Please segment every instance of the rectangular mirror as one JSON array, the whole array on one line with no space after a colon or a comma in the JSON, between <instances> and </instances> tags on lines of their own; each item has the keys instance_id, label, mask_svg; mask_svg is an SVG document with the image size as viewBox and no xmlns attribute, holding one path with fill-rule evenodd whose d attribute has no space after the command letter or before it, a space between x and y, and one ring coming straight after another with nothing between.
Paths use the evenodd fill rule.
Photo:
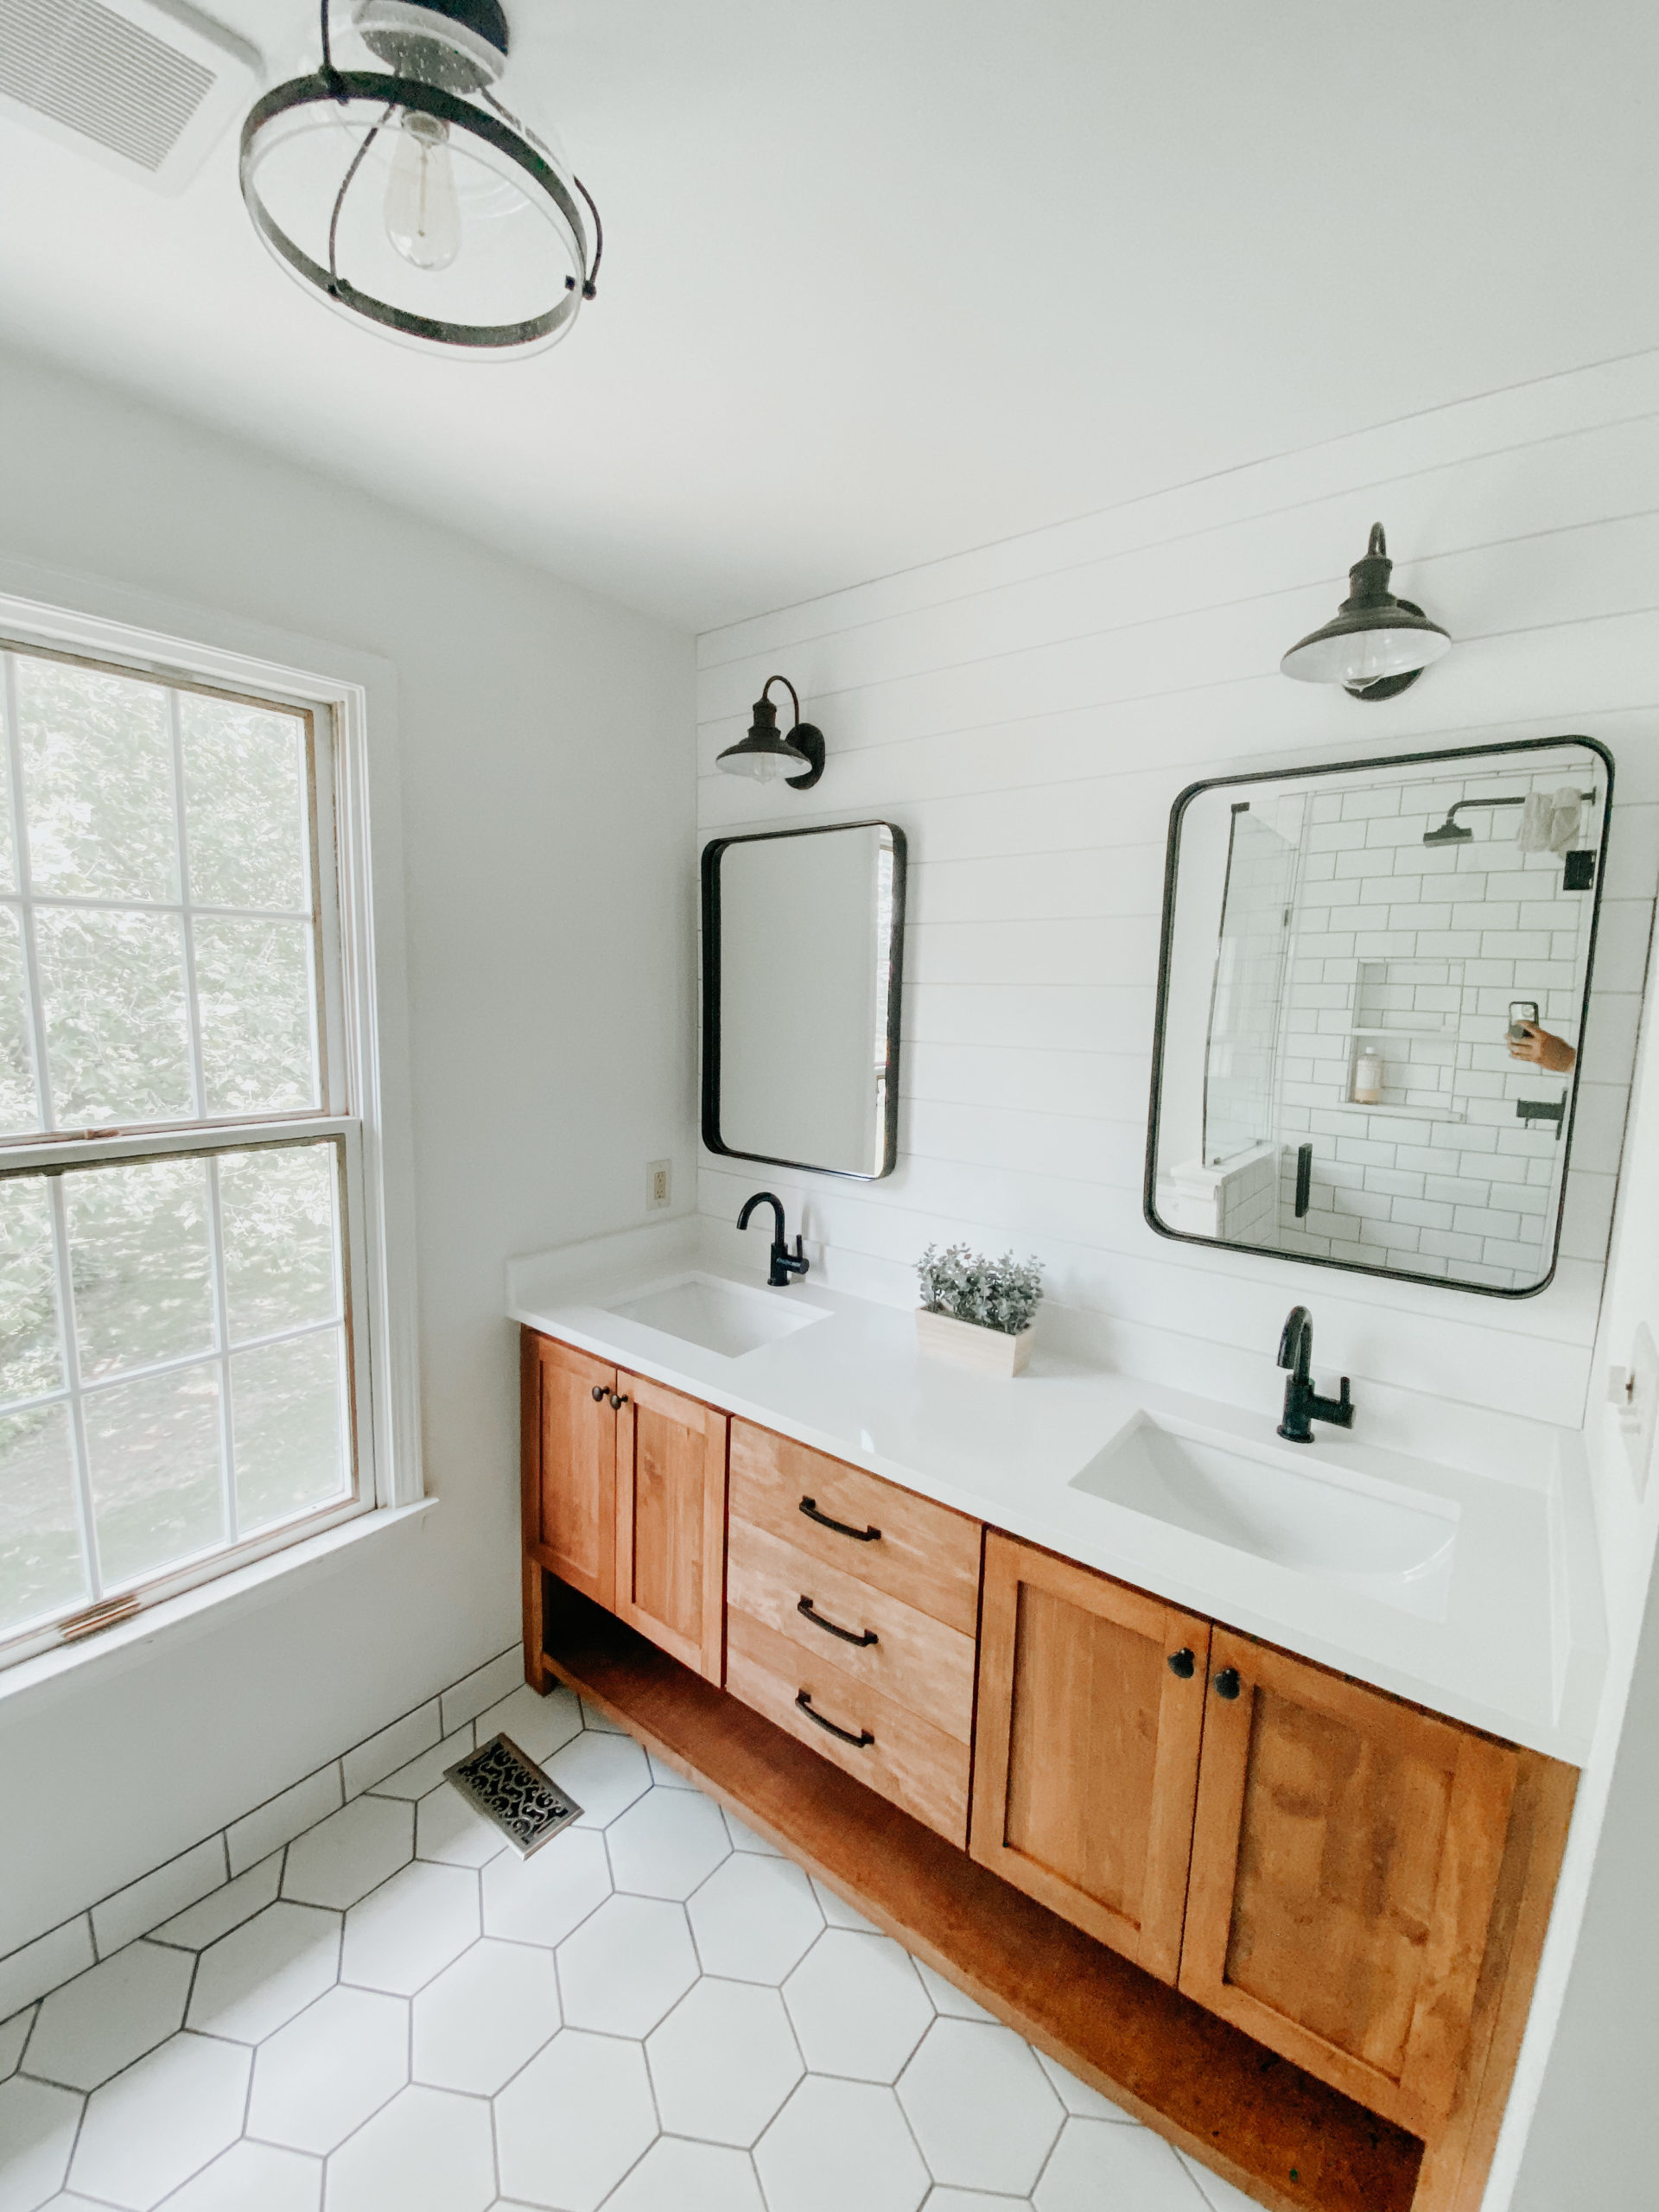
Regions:
<instances>
[{"instance_id":1,"label":"rectangular mirror","mask_svg":"<svg viewBox=\"0 0 1659 2212\"><path fill-rule=\"evenodd\" d=\"M1176 802L1170 828L1145 1195L1147 1218L1160 1234L1514 1297L1539 1291L1554 1269L1588 996L1613 778L1611 755L1594 740L1567 736L1216 780L1191 786Z\"/></svg>"},{"instance_id":2,"label":"rectangular mirror","mask_svg":"<svg viewBox=\"0 0 1659 2212\"><path fill-rule=\"evenodd\" d=\"M702 1136L715 1153L869 1180L890 1174L895 1163L906 842L902 831L882 822L718 839L702 855Z\"/></svg>"}]
</instances>

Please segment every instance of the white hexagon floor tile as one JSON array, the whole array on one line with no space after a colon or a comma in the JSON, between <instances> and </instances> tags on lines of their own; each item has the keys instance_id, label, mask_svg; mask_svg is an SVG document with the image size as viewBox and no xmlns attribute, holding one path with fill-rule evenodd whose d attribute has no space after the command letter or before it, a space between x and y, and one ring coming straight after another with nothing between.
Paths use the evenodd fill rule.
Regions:
<instances>
[{"instance_id":1,"label":"white hexagon floor tile","mask_svg":"<svg viewBox=\"0 0 1659 2212\"><path fill-rule=\"evenodd\" d=\"M654 1897L682 1900L689 1897L729 1854L732 1848L720 1808L699 1793L652 1788L633 1803L608 1828L606 1838L615 1885L620 1891Z\"/></svg>"},{"instance_id":2,"label":"white hexagon floor tile","mask_svg":"<svg viewBox=\"0 0 1659 2212\"><path fill-rule=\"evenodd\" d=\"M0 2205L18 2208L20 2212L44 2203L63 2184L85 2100L79 2093L16 2077L0 2086Z\"/></svg>"},{"instance_id":3,"label":"white hexagon floor tile","mask_svg":"<svg viewBox=\"0 0 1659 2212\"><path fill-rule=\"evenodd\" d=\"M556 1946L590 1916L612 1892L612 1877L602 1834L570 1827L525 1859L511 1852L488 1863L482 1873L483 1924L486 1934L519 1942Z\"/></svg>"},{"instance_id":4,"label":"white hexagon floor tile","mask_svg":"<svg viewBox=\"0 0 1659 2212\"><path fill-rule=\"evenodd\" d=\"M9 2079L16 2070L39 2008L35 2005L30 2005L0 2024L0 2083Z\"/></svg>"},{"instance_id":5,"label":"white hexagon floor tile","mask_svg":"<svg viewBox=\"0 0 1659 2212\"><path fill-rule=\"evenodd\" d=\"M474 1747L474 1726L469 1721L402 1768L372 1784L370 1795L412 1800L423 1797L443 1783L448 1769L467 1757Z\"/></svg>"},{"instance_id":6,"label":"white hexagon floor tile","mask_svg":"<svg viewBox=\"0 0 1659 2212\"><path fill-rule=\"evenodd\" d=\"M728 1810L723 1814L734 1849L761 1856L779 1857L784 1856L776 1847Z\"/></svg>"},{"instance_id":7,"label":"white hexagon floor tile","mask_svg":"<svg viewBox=\"0 0 1659 2212\"><path fill-rule=\"evenodd\" d=\"M815 2071L876 2082L895 2082L936 2017L909 1955L898 1943L882 1936L830 1928L822 1936L784 1984L784 1998L807 2065Z\"/></svg>"},{"instance_id":8,"label":"white hexagon floor tile","mask_svg":"<svg viewBox=\"0 0 1659 2212\"><path fill-rule=\"evenodd\" d=\"M320 2212L324 2171L321 2159L288 2149L245 2140L235 2144L166 2202L165 2212Z\"/></svg>"},{"instance_id":9,"label":"white hexagon floor tile","mask_svg":"<svg viewBox=\"0 0 1659 2212\"><path fill-rule=\"evenodd\" d=\"M348 1911L346 1919L340 1970L342 1980L401 1995L412 1995L476 1939L480 1932L479 1876L470 1870L415 1860Z\"/></svg>"},{"instance_id":10,"label":"white hexagon floor tile","mask_svg":"<svg viewBox=\"0 0 1659 2212\"><path fill-rule=\"evenodd\" d=\"M466 1951L415 1999L413 2012L412 2073L417 2082L477 2094L494 2094L560 2029L561 2018L558 1985L552 1956L548 1951L486 1937Z\"/></svg>"},{"instance_id":11,"label":"white hexagon floor tile","mask_svg":"<svg viewBox=\"0 0 1659 2212\"><path fill-rule=\"evenodd\" d=\"M149 1940L200 1952L258 1913L276 1897L283 1866L283 1853L278 1850L152 1932Z\"/></svg>"},{"instance_id":12,"label":"white hexagon floor tile","mask_svg":"<svg viewBox=\"0 0 1659 2212\"><path fill-rule=\"evenodd\" d=\"M539 1762L549 1758L582 1732L583 1724L581 1703L569 1688L560 1685L543 1698L523 1684L500 1702L479 1716L476 1725L477 1743L481 1746L499 1733L505 1733L530 1759Z\"/></svg>"},{"instance_id":13,"label":"white hexagon floor tile","mask_svg":"<svg viewBox=\"0 0 1659 2212\"><path fill-rule=\"evenodd\" d=\"M42 2002L28 2047L29 2074L74 2088L91 2090L176 2032L182 2022L194 1963L188 1953L137 1941L54 1992Z\"/></svg>"},{"instance_id":14,"label":"white hexagon floor tile","mask_svg":"<svg viewBox=\"0 0 1659 2212\"><path fill-rule=\"evenodd\" d=\"M758 2144L753 2156L771 2212L918 2212L931 2183L892 2089L808 2075Z\"/></svg>"},{"instance_id":15,"label":"white hexagon floor tile","mask_svg":"<svg viewBox=\"0 0 1659 2212\"><path fill-rule=\"evenodd\" d=\"M1135 2212L1200 2212L1204 2199L1173 2149L1148 2129L1087 2119L1070 2117L1031 2196L1038 2212L1096 2212L1103 2204L1134 2205Z\"/></svg>"},{"instance_id":16,"label":"white hexagon floor tile","mask_svg":"<svg viewBox=\"0 0 1659 2212\"><path fill-rule=\"evenodd\" d=\"M390 1797L362 1796L352 1802L297 1838L289 1847L281 1895L295 1901L342 1910L355 1904L409 1861L414 1851L410 1806Z\"/></svg>"},{"instance_id":17,"label":"white hexagon floor tile","mask_svg":"<svg viewBox=\"0 0 1659 2212\"><path fill-rule=\"evenodd\" d=\"M582 1825L591 1828L607 1827L652 1785L649 1765L643 1750L629 1737L588 1729L571 1740L566 1746L542 1763L544 1771L583 1808Z\"/></svg>"},{"instance_id":18,"label":"white hexagon floor tile","mask_svg":"<svg viewBox=\"0 0 1659 2212\"><path fill-rule=\"evenodd\" d=\"M1039 2063L1069 2114L1113 2121L1132 2126L1136 2124L1130 2114L1039 2050L1033 2052Z\"/></svg>"},{"instance_id":19,"label":"white hexagon floor tile","mask_svg":"<svg viewBox=\"0 0 1659 2212\"><path fill-rule=\"evenodd\" d=\"M924 2212L1030 2212L1030 2200L937 2186L926 2199Z\"/></svg>"},{"instance_id":20,"label":"white hexagon floor tile","mask_svg":"<svg viewBox=\"0 0 1659 2212\"><path fill-rule=\"evenodd\" d=\"M646 2053L662 2125L669 2133L746 2148L753 2143L785 2100L804 2071L782 2001L771 1987L702 1977L646 2042Z\"/></svg>"},{"instance_id":21,"label":"white hexagon floor tile","mask_svg":"<svg viewBox=\"0 0 1659 2212\"><path fill-rule=\"evenodd\" d=\"M350 1987L336 1986L262 2044L256 2056L246 2132L252 2137L321 2156L331 2151L403 2088L408 2080L409 2007L403 1999Z\"/></svg>"},{"instance_id":22,"label":"white hexagon floor tile","mask_svg":"<svg viewBox=\"0 0 1659 2212\"><path fill-rule=\"evenodd\" d=\"M664 1901L613 1895L558 1948L558 1974L565 2017L573 2025L619 2036L642 2037L652 2030L697 1979L698 1967L682 1906Z\"/></svg>"},{"instance_id":23,"label":"white hexagon floor tile","mask_svg":"<svg viewBox=\"0 0 1659 2212\"><path fill-rule=\"evenodd\" d=\"M508 1839L503 1831L480 1815L456 1787L447 1782L419 1801L416 1809L416 1854L422 1859L471 1867L481 1866L508 1848Z\"/></svg>"},{"instance_id":24,"label":"white hexagon floor tile","mask_svg":"<svg viewBox=\"0 0 1659 2212\"><path fill-rule=\"evenodd\" d=\"M639 2044L566 2028L495 2099L498 2160L502 2195L515 2203L557 2208L557 2212L593 2212L647 2149L658 2132L644 2054Z\"/></svg>"},{"instance_id":25,"label":"white hexagon floor tile","mask_svg":"<svg viewBox=\"0 0 1659 2212\"><path fill-rule=\"evenodd\" d=\"M918 1960L916 1963L918 1974L936 2010L941 2016L980 2022L994 2022L994 2015L933 1969Z\"/></svg>"},{"instance_id":26,"label":"white hexagon floor tile","mask_svg":"<svg viewBox=\"0 0 1659 2212\"><path fill-rule=\"evenodd\" d=\"M766 2212L750 2158L740 2151L664 2137L656 2143L607 2201L605 2212Z\"/></svg>"},{"instance_id":27,"label":"white hexagon floor tile","mask_svg":"<svg viewBox=\"0 0 1659 2212\"><path fill-rule=\"evenodd\" d=\"M868 1934L878 1934L881 1932L874 1923L840 1897L823 1882L813 1876L811 1885L829 1926Z\"/></svg>"},{"instance_id":28,"label":"white hexagon floor tile","mask_svg":"<svg viewBox=\"0 0 1659 2212\"><path fill-rule=\"evenodd\" d=\"M326 2196L329 2212L486 2212L497 2194L490 2113L487 2103L435 2088L411 2085L372 2119L328 2160Z\"/></svg>"},{"instance_id":29,"label":"white hexagon floor tile","mask_svg":"<svg viewBox=\"0 0 1659 2212\"><path fill-rule=\"evenodd\" d=\"M181 2032L94 2093L89 2101L71 2164L68 2184L74 2190L135 2212L146 2212L236 2141L241 2133L252 2053L242 2044Z\"/></svg>"},{"instance_id":30,"label":"white hexagon floor tile","mask_svg":"<svg viewBox=\"0 0 1659 2212\"><path fill-rule=\"evenodd\" d=\"M200 1955L187 2018L188 2027L244 2042L259 2042L312 2002L337 1980L340 1939L340 1918L335 1912L278 1901L210 1946Z\"/></svg>"},{"instance_id":31,"label":"white hexagon floor tile","mask_svg":"<svg viewBox=\"0 0 1659 2212\"><path fill-rule=\"evenodd\" d=\"M703 1972L730 1979L780 1983L823 1930L823 1916L803 1870L780 1858L734 1852L691 1897L687 1907Z\"/></svg>"},{"instance_id":32,"label":"white hexagon floor tile","mask_svg":"<svg viewBox=\"0 0 1659 2212\"><path fill-rule=\"evenodd\" d=\"M898 2084L898 2096L936 2181L1020 2196L1029 2195L1065 2120L1063 2108L1027 2044L1010 2030L997 2024L943 2019L935 2022Z\"/></svg>"}]
</instances>

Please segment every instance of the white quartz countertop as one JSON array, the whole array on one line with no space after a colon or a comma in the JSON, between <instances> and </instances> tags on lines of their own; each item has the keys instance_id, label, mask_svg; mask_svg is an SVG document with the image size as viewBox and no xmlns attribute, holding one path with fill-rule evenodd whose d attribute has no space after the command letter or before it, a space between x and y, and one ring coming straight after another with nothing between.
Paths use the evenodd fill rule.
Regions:
<instances>
[{"instance_id":1,"label":"white quartz countertop","mask_svg":"<svg viewBox=\"0 0 1659 2212\"><path fill-rule=\"evenodd\" d=\"M679 1224L511 1262L506 1308L512 1319L856 1465L1018 1536L1431 1708L1576 1764L1586 1758L1600 1687L1605 1644L1587 1479L1580 1459L1563 1450L1550 1487L1522 1486L1366 1444L1363 1402L1351 1433L1319 1426L1313 1446L1281 1446L1262 1413L1160 1387L1043 1351L1040 1327L1027 1371L1013 1380L982 1375L918 1356L912 1313L824 1287L816 1276L777 1292L702 1259ZM1299 1475L1326 1469L1363 1485L1382 1484L1458 1518L1444 1619L1426 1618L1334 1579L1278 1563L1073 1486L1073 1478L1147 1415L1222 1444L1241 1445ZM777 1340L732 1357L607 1310L697 1269L819 1318Z\"/></svg>"}]
</instances>

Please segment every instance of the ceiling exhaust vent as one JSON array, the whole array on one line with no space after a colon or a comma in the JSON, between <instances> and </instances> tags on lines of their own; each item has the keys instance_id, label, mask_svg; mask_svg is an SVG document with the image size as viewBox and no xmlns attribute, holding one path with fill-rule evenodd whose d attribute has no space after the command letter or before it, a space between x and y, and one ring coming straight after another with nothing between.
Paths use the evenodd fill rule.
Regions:
<instances>
[{"instance_id":1,"label":"ceiling exhaust vent","mask_svg":"<svg viewBox=\"0 0 1659 2212\"><path fill-rule=\"evenodd\" d=\"M259 57L251 48L178 0L0 0L0 111L162 191L176 193L197 169L211 147L250 103L261 73Z\"/></svg>"}]
</instances>

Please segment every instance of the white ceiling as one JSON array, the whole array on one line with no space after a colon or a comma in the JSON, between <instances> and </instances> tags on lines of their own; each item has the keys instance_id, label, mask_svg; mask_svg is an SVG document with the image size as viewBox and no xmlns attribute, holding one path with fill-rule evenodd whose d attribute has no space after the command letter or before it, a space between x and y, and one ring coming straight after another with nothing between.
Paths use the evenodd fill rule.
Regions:
<instances>
[{"instance_id":1,"label":"white ceiling","mask_svg":"<svg viewBox=\"0 0 1659 2212\"><path fill-rule=\"evenodd\" d=\"M1364 9L1319 0L511 0L516 73L601 202L608 240L601 293L567 344L522 365L433 360L358 330L310 300L266 257L239 207L230 137L181 200L162 199L10 124L0 125L0 334L315 465L688 627L703 627L1458 397L1659 344L1659 13L1644 0L1403 1ZM278 76L315 55L312 0L197 0L257 42ZM1333 574L1359 550L1332 547Z\"/></svg>"}]
</instances>

